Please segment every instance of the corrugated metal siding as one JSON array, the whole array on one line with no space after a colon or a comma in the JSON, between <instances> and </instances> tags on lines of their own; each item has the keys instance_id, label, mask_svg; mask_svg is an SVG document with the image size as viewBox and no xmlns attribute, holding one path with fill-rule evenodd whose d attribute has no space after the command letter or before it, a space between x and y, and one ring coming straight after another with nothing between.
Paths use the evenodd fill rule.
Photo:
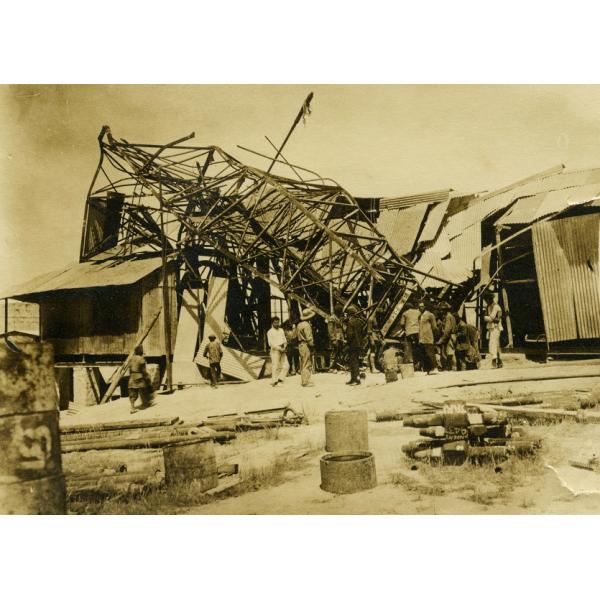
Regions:
<instances>
[{"instance_id":1,"label":"corrugated metal siding","mask_svg":"<svg viewBox=\"0 0 600 600\"><path fill-rule=\"evenodd\" d=\"M441 190L420 194L389 198L383 198L380 200L379 207L382 211L393 209L399 209L411 207L422 203L445 202L450 199L451 188L446 190Z\"/></svg>"},{"instance_id":2,"label":"corrugated metal siding","mask_svg":"<svg viewBox=\"0 0 600 600\"><path fill-rule=\"evenodd\" d=\"M600 292L598 272L598 252L600 215L592 214L536 224L532 229L533 234L534 254L547 338L549 342L577 339L600 338Z\"/></svg>"},{"instance_id":3,"label":"corrugated metal siding","mask_svg":"<svg viewBox=\"0 0 600 600\"><path fill-rule=\"evenodd\" d=\"M412 251L424 218L430 204L421 204L413 207L400 210L390 210L382 211L376 225L379 232L384 235L394 250L400 255L404 255Z\"/></svg>"},{"instance_id":4,"label":"corrugated metal siding","mask_svg":"<svg viewBox=\"0 0 600 600\"><path fill-rule=\"evenodd\" d=\"M545 222L533 226L532 231L535 264L544 320L546 335L548 342L576 339L577 333L575 311L573 300L573 290L569 266L563 249L559 243L553 223Z\"/></svg>"},{"instance_id":5,"label":"corrugated metal siding","mask_svg":"<svg viewBox=\"0 0 600 600\"><path fill-rule=\"evenodd\" d=\"M573 285L575 312L577 319L578 334L580 338L600 338L600 296L598 270L598 236L600 220L600 215L594 214L583 216L556 220L553 225L559 232L559 240L564 243L567 259L570 266Z\"/></svg>"}]
</instances>

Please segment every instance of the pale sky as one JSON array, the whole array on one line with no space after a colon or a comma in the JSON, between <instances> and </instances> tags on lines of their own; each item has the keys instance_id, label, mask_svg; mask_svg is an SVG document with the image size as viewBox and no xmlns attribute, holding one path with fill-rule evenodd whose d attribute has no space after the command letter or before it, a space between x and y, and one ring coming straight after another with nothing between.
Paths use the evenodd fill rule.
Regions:
<instances>
[{"instance_id":1,"label":"pale sky","mask_svg":"<svg viewBox=\"0 0 600 600\"><path fill-rule=\"evenodd\" d=\"M237 143L270 155L265 135L278 144L284 137L308 92L314 91L313 114L297 128L284 153L288 160L334 179L356 196L393 196L449 188L465 193L496 188L563 162L570 169L600 167L600 86L316 86L306 85L284 86L0 86L0 288L5 288L78 259L85 197L98 160L97 136L103 124L110 125L114 136L134 142L166 143L195 131L195 145L218 145L242 161L263 168L267 162L236 147Z\"/></svg>"}]
</instances>

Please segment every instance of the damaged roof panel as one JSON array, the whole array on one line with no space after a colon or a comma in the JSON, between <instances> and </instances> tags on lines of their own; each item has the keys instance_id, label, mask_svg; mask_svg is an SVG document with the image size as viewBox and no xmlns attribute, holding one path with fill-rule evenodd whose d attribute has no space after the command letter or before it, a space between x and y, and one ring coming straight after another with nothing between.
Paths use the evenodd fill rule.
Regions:
<instances>
[{"instance_id":1,"label":"damaged roof panel","mask_svg":"<svg viewBox=\"0 0 600 600\"><path fill-rule=\"evenodd\" d=\"M434 205L428 214L426 222L422 232L419 238L419 243L426 242L435 240L441 225L444 219L450 201L448 200Z\"/></svg>"},{"instance_id":2,"label":"damaged roof panel","mask_svg":"<svg viewBox=\"0 0 600 600\"><path fill-rule=\"evenodd\" d=\"M421 204L445 202L449 200L452 189L446 189L426 193L389 198L382 198L379 203L380 210L386 210L406 208Z\"/></svg>"},{"instance_id":3,"label":"damaged roof panel","mask_svg":"<svg viewBox=\"0 0 600 600\"><path fill-rule=\"evenodd\" d=\"M430 204L425 204L416 205L402 210L388 210L382 211L376 225L379 232L384 235L391 246L401 256L410 253L413 249L417 237Z\"/></svg>"}]
</instances>

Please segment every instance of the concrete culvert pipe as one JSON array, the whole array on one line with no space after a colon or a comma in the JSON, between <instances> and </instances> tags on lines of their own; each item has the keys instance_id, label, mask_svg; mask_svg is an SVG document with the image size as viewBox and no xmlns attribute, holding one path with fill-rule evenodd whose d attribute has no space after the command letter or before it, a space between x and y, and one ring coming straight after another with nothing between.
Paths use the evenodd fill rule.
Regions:
<instances>
[{"instance_id":1,"label":"concrete culvert pipe","mask_svg":"<svg viewBox=\"0 0 600 600\"><path fill-rule=\"evenodd\" d=\"M369 452L358 452L360 453L327 454L322 457L320 462L321 478L321 487L324 491L341 494L347 494L374 488L377 484L374 456Z\"/></svg>"},{"instance_id":2,"label":"concrete culvert pipe","mask_svg":"<svg viewBox=\"0 0 600 600\"><path fill-rule=\"evenodd\" d=\"M325 413L325 426L326 442L325 451L332 453L344 453L365 452L369 452L368 431L368 421L367 412L363 410L342 410L338 411L330 411Z\"/></svg>"}]
</instances>

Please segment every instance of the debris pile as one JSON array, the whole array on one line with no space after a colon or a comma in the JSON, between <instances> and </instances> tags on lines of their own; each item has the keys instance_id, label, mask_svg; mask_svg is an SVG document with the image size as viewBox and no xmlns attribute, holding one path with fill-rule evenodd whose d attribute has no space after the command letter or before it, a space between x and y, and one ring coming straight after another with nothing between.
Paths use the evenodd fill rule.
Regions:
<instances>
[{"instance_id":1,"label":"debris pile","mask_svg":"<svg viewBox=\"0 0 600 600\"><path fill-rule=\"evenodd\" d=\"M407 456L414 459L427 461L434 464L460 465L468 461L477 464L502 461L512 456L526 456L534 454L540 446L540 440L523 439L522 429L512 427L506 416L492 410L470 409L475 412L467 412L466 406L459 407L451 405L436 413L406 417L403 421L403 426L419 428L419 433L427 440L420 440L404 445L402 449Z\"/></svg>"}]
</instances>

